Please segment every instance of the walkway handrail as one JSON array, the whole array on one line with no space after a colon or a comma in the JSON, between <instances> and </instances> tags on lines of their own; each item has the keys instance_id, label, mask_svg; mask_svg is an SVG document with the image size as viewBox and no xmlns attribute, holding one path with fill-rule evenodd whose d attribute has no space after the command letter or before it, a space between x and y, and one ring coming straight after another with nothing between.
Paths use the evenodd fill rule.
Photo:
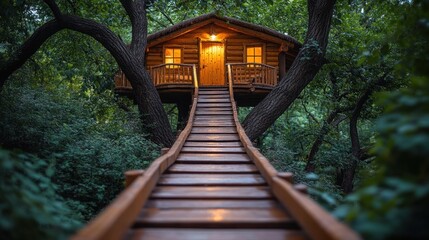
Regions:
<instances>
[{"instance_id":1,"label":"walkway handrail","mask_svg":"<svg viewBox=\"0 0 429 240\"><path fill-rule=\"evenodd\" d=\"M193 65L194 71L194 77L193 81L194 87L194 98L187 125L186 126L167 153L156 159L143 174L133 181L131 185L126 188L107 208L75 235L70 238L74 240L99 240L110 239L114 240L119 239L123 236L140 213L141 208L143 207L153 189L156 185L160 177L165 170L175 162L185 142L191 131L196 110L198 95L198 82L196 75L195 65Z\"/></svg>"},{"instance_id":2,"label":"walkway handrail","mask_svg":"<svg viewBox=\"0 0 429 240\"><path fill-rule=\"evenodd\" d=\"M280 177L281 173L278 173L265 157L255 148L245 132L238 119L237 109L234 98L232 78L230 69L232 65L228 65L228 77L230 97L233 110L233 116L241 142L247 153L264 177L266 181L270 186L274 194L282 204L298 222L309 235L311 239L332 240L356 240L362 238L347 226L337 220L311 199L303 194L294 189L291 183L288 182Z\"/></svg>"},{"instance_id":3,"label":"walkway handrail","mask_svg":"<svg viewBox=\"0 0 429 240\"><path fill-rule=\"evenodd\" d=\"M163 84L191 84L195 81L196 77L194 73L195 69L195 64L161 64L154 66L150 67L149 71L155 86Z\"/></svg>"},{"instance_id":4,"label":"walkway handrail","mask_svg":"<svg viewBox=\"0 0 429 240\"><path fill-rule=\"evenodd\" d=\"M235 84L257 84L262 85L273 86L277 85L277 68L266 64L258 63L229 63L225 65L227 65L229 74L231 75L232 81Z\"/></svg>"}]
</instances>

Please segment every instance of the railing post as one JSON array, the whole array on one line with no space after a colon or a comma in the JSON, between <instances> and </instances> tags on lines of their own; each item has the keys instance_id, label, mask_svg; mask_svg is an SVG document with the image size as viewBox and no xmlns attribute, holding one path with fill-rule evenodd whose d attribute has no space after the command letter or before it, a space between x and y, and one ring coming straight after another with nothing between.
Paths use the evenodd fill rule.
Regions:
<instances>
[{"instance_id":1,"label":"railing post","mask_svg":"<svg viewBox=\"0 0 429 240\"><path fill-rule=\"evenodd\" d=\"M233 88L232 84L233 86L232 75L231 68L231 64L227 64L228 74L228 81L229 85L229 89L231 92Z\"/></svg>"},{"instance_id":2,"label":"railing post","mask_svg":"<svg viewBox=\"0 0 429 240\"><path fill-rule=\"evenodd\" d=\"M124 173L125 177L125 187L127 188L140 176L144 174L144 170L129 170Z\"/></svg>"}]
</instances>

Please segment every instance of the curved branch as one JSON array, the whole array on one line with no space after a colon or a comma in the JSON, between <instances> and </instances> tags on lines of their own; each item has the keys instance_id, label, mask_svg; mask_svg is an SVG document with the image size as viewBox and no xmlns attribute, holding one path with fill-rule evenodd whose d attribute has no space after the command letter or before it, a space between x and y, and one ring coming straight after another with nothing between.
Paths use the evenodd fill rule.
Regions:
<instances>
[{"instance_id":1,"label":"curved branch","mask_svg":"<svg viewBox=\"0 0 429 240\"><path fill-rule=\"evenodd\" d=\"M47 39L56 33L65 28L56 20L51 20L40 27L35 31L29 39L24 42L24 43L0 69L0 92L2 89L4 84L8 77L23 65L41 46Z\"/></svg>"}]
</instances>

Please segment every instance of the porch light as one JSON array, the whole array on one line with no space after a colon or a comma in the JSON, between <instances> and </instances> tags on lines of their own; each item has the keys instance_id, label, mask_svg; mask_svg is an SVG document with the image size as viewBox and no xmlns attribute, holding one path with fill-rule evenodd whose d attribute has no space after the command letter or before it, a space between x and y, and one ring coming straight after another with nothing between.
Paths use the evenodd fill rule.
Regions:
<instances>
[{"instance_id":1,"label":"porch light","mask_svg":"<svg viewBox=\"0 0 429 240\"><path fill-rule=\"evenodd\" d=\"M216 36L213 32L210 36L210 40L216 40Z\"/></svg>"}]
</instances>

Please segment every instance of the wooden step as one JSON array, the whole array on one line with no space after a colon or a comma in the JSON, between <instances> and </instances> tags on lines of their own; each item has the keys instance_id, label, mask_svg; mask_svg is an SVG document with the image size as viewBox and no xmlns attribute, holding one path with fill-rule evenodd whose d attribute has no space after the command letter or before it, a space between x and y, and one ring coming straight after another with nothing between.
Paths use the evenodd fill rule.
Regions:
<instances>
[{"instance_id":1,"label":"wooden step","mask_svg":"<svg viewBox=\"0 0 429 240\"><path fill-rule=\"evenodd\" d=\"M235 123L231 121L226 120L224 121L211 121L197 120L199 121L194 121L193 127L235 127Z\"/></svg>"},{"instance_id":2,"label":"wooden step","mask_svg":"<svg viewBox=\"0 0 429 240\"><path fill-rule=\"evenodd\" d=\"M241 147L186 147L186 146L181 149L181 153L245 153L245 149Z\"/></svg>"},{"instance_id":3,"label":"wooden step","mask_svg":"<svg viewBox=\"0 0 429 240\"><path fill-rule=\"evenodd\" d=\"M203 173L199 174L198 173L190 174L185 174L172 173L168 174L163 174L158 181L158 186L259 186L266 185L266 182L260 174L207 174Z\"/></svg>"},{"instance_id":4,"label":"wooden step","mask_svg":"<svg viewBox=\"0 0 429 240\"><path fill-rule=\"evenodd\" d=\"M168 170L169 173L243 173L241 174L248 173L258 173L256 166L252 164L182 164L176 163L171 166Z\"/></svg>"},{"instance_id":5,"label":"wooden step","mask_svg":"<svg viewBox=\"0 0 429 240\"><path fill-rule=\"evenodd\" d=\"M215 115L210 116L206 115L198 115L200 116L195 116L194 119L195 121L199 120L208 121L217 121L226 120L233 121L233 116L229 115Z\"/></svg>"},{"instance_id":6,"label":"wooden step","mask_svg":"<svg viewBox=\"0 0 429 240\"><path fill-rule=\"evenodd\" d=\"M218 153L209 153L211 154L205 153L180 153L176 161L178 163L204 163L202 164L212 163L216 164L221 163L249 163L251 162L249 157L245 154L240 154Z\"/></svg>"},{"instance_id":7,"label":"wooden step","mask_svg":"<svg viewBox=\"0 0 429 240\"><path fill-rule=\"evenodd\" d=\"M232 116L232 111L211 111L213 110L207 111L197 110L196 113L197 117L199 115L228 115Z\"/></svg>"},{"instance_id":8,"label":"wooden step","mask_svg":"<svg viewBox=\"0 0 429 240\"><path fill-rule=\"evenodd\" d=\"M230 99L226 98L213 98L207 99L203 98L199 98L198 101L198 103L230 103Z\"/></svg>"},{"instance_id":9,"label":"wooden step","mask_svg":"<svg viewBox=\"0 0 429 240\"><path fill-rule=\"evenodd\" d=\"M213 108L220 107L232 107L231 103L229 102L227 103L198 103L197 106L198 107L212 108L213 106Z\"/></svg>"},{"instance_id":10,"label":"wooden step","mask_svg":"<svg viewBox=\"0 0 429 240\"><path fill-rule=\"evenodd\" d=\"M232 111L232 108L228 107L214 107L210 108L206 107L197 107L197 109L195 110L200 111Z\"/></svg>"},{"instance_id":11,"label":"wooden step","mask_svg":"<svg viewBox=\"0 0 429 240\"><path fill-rule=\"evenodd\" d=\"M181 187L173 186L159 186L155 187L150 197L152 199L220 199L225 200L230 199L242 199L246 200L257 199L271 199L274 197L268 187L260 186L229 186L215 187L193 186L179 186Z\"/></svg>"},{"instance_id":12,"label":"wooden step","mask_svg":"<svg viewBox=\"0 0 429 240\"><path fill-rule=\"evenodd\" d=\"M229 148L230 147L241 147L243 146L241 142L240 141L230 142L213 142L209 141L203 142L205 141L197 142L187 140L184 145L184 147L219 147L217 148L225 147Z\"/></svg>"},{"instance_id":13,"label":"wooden step","mask_svg":"<svg viewBox=\"0 0 429 240\"><path fill-rule=\"evenodd\" d=\"M191 129L191 133L195 133L204 134L208 133L213 134L232 134L237 133L236 127L225 127L227 126L219 127L202 127L196 126Z\"/></svg>"},{"instance_id":14,"label":"wooden step","mask_svg":"<svg viewBox=\"0 0 429 240\"><path fill-rule=\"evenodd\" d=\"M187 140L192 141L216 141L220 142L229 141L238 141L240 140L237 134L200 134L192 133L189 135Z\"/></svg>"},{"instance_id":15,"label":"wooden step","mask_svg":"<svg viewBox=\"0 0 429 240\"><path fill-rule=\"evenodd\" d=\"M206 99L215 98L228 98L229 100L230 96L227 92L226 94L216 94L218 95L209 94L207 95L201 94L200 93L198 97Z\"/></svg>"},{"instance_id":16,"label":"wooden step","mask_svg":"<svg viewBox=\"0 0 429 240\"><path fill-rule=\"evenodd\" d=\"M182 199L160 199L156 200L149 200L145 206L145 207L149 208L172 209L198 209L221 208L232 208L236 209L257 208L281 208L277 201L273 200L235 200L213 199L198 200Z\"/></svg>"},{"instance_id":17,"label":"wooden step","mask_svg":"<svg viewBox=\"0 0 429 240\"><path fill-rule=\"evenodd\" d=\"M137 228L129 231L125 239L129 239L168 240L220 240L238 240L242 239L249 240L259 240L263 239L268 240L301 240L308 239L304 233L298 230L272 229L223 229L185 228Z\"/></svg>"},{"instance_id":18,"label":"wooden step","mask_svg":"<svg viewBox=\"0 0 429 240\"><path fill-rule=\"evenodd\" d=\"M273 228L296 228L297 225L295 221L283 211L276 208L266 209L164 209L151 208L147 209L143 209L133 225L134 228L139 227L187 227L222 228L236 228L240 227L247 228L264 228L268 227Z\"/></svg>"}]
</instances>

